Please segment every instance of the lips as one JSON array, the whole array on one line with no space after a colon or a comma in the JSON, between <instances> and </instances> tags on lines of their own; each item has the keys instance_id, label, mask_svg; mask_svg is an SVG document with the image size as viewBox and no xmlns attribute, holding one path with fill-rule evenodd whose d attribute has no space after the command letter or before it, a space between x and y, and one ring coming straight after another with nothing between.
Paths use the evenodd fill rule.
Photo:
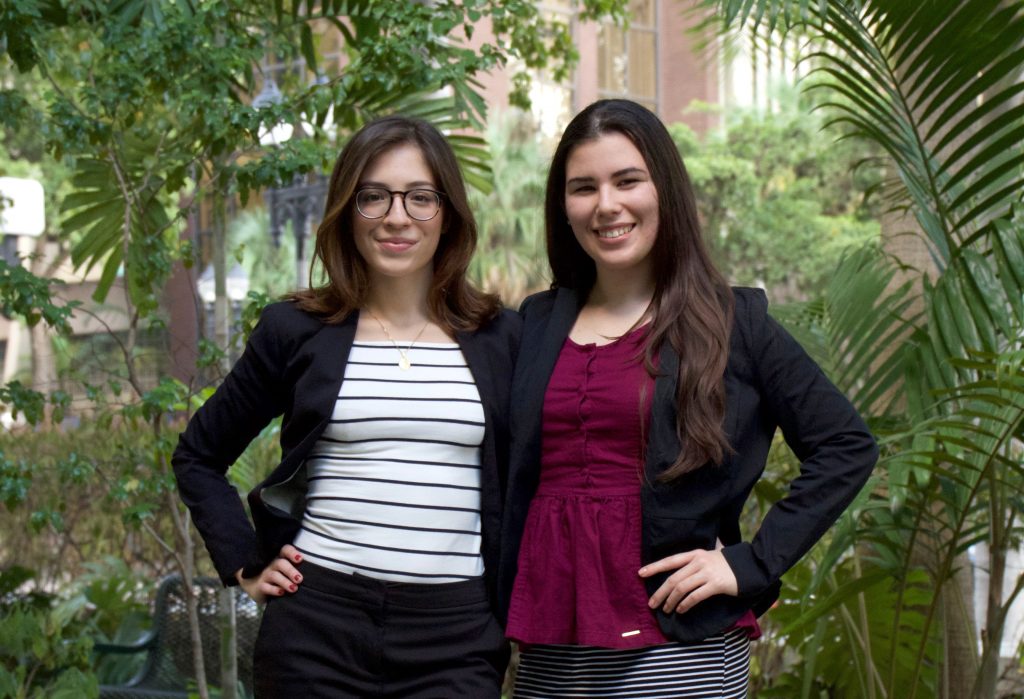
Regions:
<instances>
[{"instance_id":1,"label":"lips","mask_svg":"<svg viewBox=\"0 0 1024 699\"><path fill-rule=\"evenodd\" d=\"M380 247L389 252L403 252L409 249L416 244L415 240L403 238L386 238L382 239L377 239L376 242Z\"/></svg>"},{"instance_id":2,"label":"lips","mask_svg":"<svg viewBox=\"0 0 1024 699\"><path fill-rule=\"evenodd\" d=\"M624 225L612 226L606 226L596 229L596 233L599 238L607 240L612 240L620 238L633 230L636 224L622 224Z\"/></svg>"}]
</instances>

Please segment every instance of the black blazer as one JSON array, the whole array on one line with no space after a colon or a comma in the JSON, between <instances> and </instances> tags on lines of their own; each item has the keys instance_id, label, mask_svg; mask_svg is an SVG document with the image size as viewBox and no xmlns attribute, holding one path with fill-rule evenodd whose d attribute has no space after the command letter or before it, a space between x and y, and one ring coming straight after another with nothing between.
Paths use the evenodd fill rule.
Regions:
<instances>
[{"instance_id":1,"label":"black blazer","mask_svg":"<svg viewBox=\"0 0 1024 699\"><path fill-rule=\"evenodd\" d=\"M735 452L719 466L707 465L666 486L656 477L674 463L680 447L676 432L675 392L678 358L669 347L661 349L646 450L645 476L641 492L642 522L642 564L691 549L714 549L717 537L724 544L724 554L738 581L739 597L716 595L682 614L655 612L660 626L667 638L691 643L726 630L750 608L761 615L778 596L781 575L805 554L855 497L867 479L877 458L877 445L855 410L790 335L767 315L767 298L761 290L738 288L734 290L736 305L725 379L727 399L725 430ZM532 296L523 303L523 351L513 380L511 421L513 437L498 586L500 619L506 619L529 502L537 489L540 467L542 408L546 388L560 351L583 302L572 289L557 289ZM772 438L778 426L801 463L800 475L791 483L787 496L770 509L752 542L742 542L738 521L745 501L764 469ZM669 575L665 573L645 580L650 595Z\"/></svg>"},{"instance_id":2,"label":"black blazer","mask_svg":"<svg viewBox=\"0 0 1024 699\"><path fill-rule=\"evenodd\" d=\"M179 440L172 462L180 493L203 539L218 573L225 585L238 584L233 574L241 568L247 578L261 571L297 533L305 506L306 472L301 466L330 419L339 392L358 321L358 312L353 312L340 324L330 325L286 301L267 306L242 355L214 395L197 411ZM455 335L480 393L485 417L485 434L482 450L482 550L488 587L493 596L498 561L498 550L509 436L507 418L511 376L522 322L514 312L503 310L501 315L474 333L460 332ZM282 460L272 473L248 494L255 529L246 516L240 497L224 474L255 436L276 416L284 414L280 437Z\"/></svg>"}]
</instances>

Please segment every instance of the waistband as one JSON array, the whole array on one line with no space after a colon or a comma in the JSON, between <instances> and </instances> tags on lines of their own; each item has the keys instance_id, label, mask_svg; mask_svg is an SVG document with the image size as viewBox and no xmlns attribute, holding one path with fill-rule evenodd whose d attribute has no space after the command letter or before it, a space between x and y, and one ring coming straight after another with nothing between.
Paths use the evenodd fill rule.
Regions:
<instances>
[{"instance_id":1,"label":"waistband","mask_svg":"<svg viewBox=\"0 0 1024 699\"><path fill-rule=\"evenodd\" d=\"M303 578L301 585L329 594L350 599L376 603L381 602L422 609L435 609L485 602L489 601L484 578L474 578L457 582L432 584L385 581L359 574L350 574L330 569L305 560L297 567Z\"/></svg>"}]
</instances>

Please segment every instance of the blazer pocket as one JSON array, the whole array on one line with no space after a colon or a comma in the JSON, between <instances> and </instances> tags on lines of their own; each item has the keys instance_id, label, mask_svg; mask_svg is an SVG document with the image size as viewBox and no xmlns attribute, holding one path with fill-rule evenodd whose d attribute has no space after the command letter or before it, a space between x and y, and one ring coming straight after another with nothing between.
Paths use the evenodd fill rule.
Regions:
<instances>
[{"instance_id":1,"label":"blazer pocket","mask_svg":"<svg viewBox=\"0 0 1024 699\"><path fill-rule=\"evenodd\" d=\"M718 529L717 521L710 519L684 518L660 515L649 515L644 517L646 564L676 554L697 549L714 550Z\"/></svg>"}]
</instances>

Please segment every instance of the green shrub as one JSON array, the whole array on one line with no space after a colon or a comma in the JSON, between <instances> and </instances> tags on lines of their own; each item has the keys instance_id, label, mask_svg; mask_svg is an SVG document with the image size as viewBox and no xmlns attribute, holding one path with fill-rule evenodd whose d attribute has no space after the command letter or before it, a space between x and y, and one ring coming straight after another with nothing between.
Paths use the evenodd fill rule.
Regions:
<instances>
[{"instance_id":1,"label":"green shrub","mask_svg":"<svg viewBox=\"0 0 1024 699\"><path fill-rule=\"evenodd\" d=\"M98 682L90 667L90 656L93 643L84 614L84 607L80 599L63 600L37 591L22 594L18 592L33 576L32 572L20 567L13 567L0 574L0 699L44 698L49 699L85 699L98 696Z\"/></svg>"}]
</instances>

